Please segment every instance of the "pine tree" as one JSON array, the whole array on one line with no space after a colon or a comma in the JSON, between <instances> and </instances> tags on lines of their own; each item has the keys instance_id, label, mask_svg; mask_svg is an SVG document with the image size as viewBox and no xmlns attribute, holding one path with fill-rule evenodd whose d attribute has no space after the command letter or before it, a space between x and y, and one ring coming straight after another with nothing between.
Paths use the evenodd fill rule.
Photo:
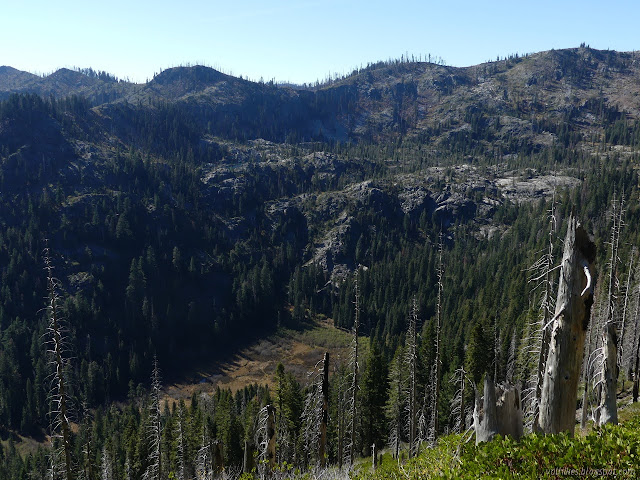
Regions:
<instances>
[{"instance_id":1,"label":"pine tree","mask_svg":"<svg viewBox=\"0 0 640 480\"><path fill-rule=\"evenodd\" d=\"M361 405L361 423L363 435L363 442L366 449L375 444L382 446L386 437L385 406L387 395L388 383L387 378L388 374L386 364L380 348L377 341L372 337L366 364L362 374Z\"/></svg>"},{"instance_id":2,"label":"pine tree","mask_svg":"<svg viewBox=\"0 0 640 480\"><path fill-rule=\"evenodd\" d=\"M402 441L402 436L403 414L405 407L403 391L405 390L406 381L405 377L406 371L404 367L404 352L402 347L398 347L391 365L389 372L389 392L385 408L387 417L389 424L389 446L392 450L393 458L399 458L400 445Z\"/></svg>"}]
</instances>

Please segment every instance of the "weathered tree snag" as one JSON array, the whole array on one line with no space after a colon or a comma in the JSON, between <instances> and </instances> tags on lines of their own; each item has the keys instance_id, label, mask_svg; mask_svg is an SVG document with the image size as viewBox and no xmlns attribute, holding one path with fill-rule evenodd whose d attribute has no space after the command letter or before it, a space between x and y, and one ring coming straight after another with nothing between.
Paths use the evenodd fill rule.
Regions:
<instances>
[{"instance_id":1,"label":"weathered tree snag","mask_svg":"<svg viewBox=\"0 0 640 480\"><path fill-rule=\"evenodd\" d=\"M590 316L590 310L593 303L593 283L590 269L595 257L595 246L585 231L572 215L569 219L569 223L565 240L555 313L546 365L539 414L539 425L541 432L548 433L568 432L572 436L575 428L575 416L577 401L577 389L581 371L585 338Z\"/></svg>"},{"instance_id":2,"label":"weathered tree snag","mask_svg":"<svg viewBox=\"0 0 640 480\"><path fill-rule=\"evenodd\" d=\"M523 413L519 390L514 385L506 384L496 386L490 376L486 374L484 384L484 396L476 399L473 416L476 435L476 444L489 441L497 434L505 436L510 435L516 440L522 437L524 428Z\"/></svg>"},{"instance_id":3,"label":"weathered tree snag","mask_svg":"<svg viewBox=\"0 0 640 480\"><path fill-rule=\"evenodd\" d=\"M66 480L75 478L71 454L72 450L71 438L72 432L69 417L69 397L65 375L65 368L68 360L64 357L64 338L62 332L61 322L59 309L58 282L53 276L53 268L48 247L44 251L47 278L48 302L46 308L49 319L48 330L49 336L47 351L53 358L52 362L54 370L52 380L53 389L50 398L52 425L54 436L62 439L62 454L64 461L62 468Z\"/></svg>"},{"instance_id":4,"label":"weathered tree snag","mask_svg":"<svg viewBox=\"0 0 640 480\"><path fill-rule=\"evenodd\" d=\"M633 384L632 399L635 404L638 400L640 381L639 375L640 359L640 338L636 347L635 360L635 367L634 371Z\"/></svg>"},{"instance_id":5,"label":"weathered tree snag","mask_svg":"<svg viewBox=\"0 0 640 480\"><path fill-rule=\"evenodd\" d=\"M617 398L616 394L618 373L617 358L617 338L615 324L610 322L603 327L603 340L604 358L602 368L602 379L603 383L601 397L599 423L599 425L610 423L618 424L617 409Z\"/></svg>"},{"instance_id":6,"label":"weathered tree snag","mask_svg":"<svg viewBox=\"0 0 640 480\"><path fill-rule=\"evenodd\" d=\"M498 433L498 425L496 409L496 397L495 386L493 380L489 375L485 375L484 386L484 396L476 399L473 415L475 432L476 434L476 444L489 441Z\"/></svg>"},{"instance_id":7,"label":"weathered tree snag","mask_svg":"<svg viewBox=\"0 0 640 480\"><path fill-rule=\"evenodd\" d=\"M254 444L248 440L245 440L244 445L243 468L243 473L251 473L256 466L254 460L255 448Z\"/></svg>"},{"instance_id":8,"label":"weathered tree snag","mask_svg":"<svg viewBox=\"0 0 640 480\"><path fill-rule=\"evenodd\" d=\"M438 265L437 278L438 291L436 309L436 324L434 346L434 362L431 374L431 383L433 387L431 402L431 420L430 425L429 440L432 445L435 443L437 436L439 427L438 422L438 402L440 394L441 347L440 342L440 337L442 321L441 317L442 313L443 273L443 247L442 232L440 232L439 239Z\"/></svg>"},{"instance_id":9,"label":"weathered tree snag","mask_svg":"<svg viewBox=\"0 0 640 480\"><path fill-rule=\"evenodd\" d=\"M521 402L520 393L517 387L509 384L496 386L496 409L498 428L498 433L504 436L509 435L517 440L522 437L524 428L523 413Z\"/></svg>"},{"instance_id":10,"label":"weathered tree snag","mask_svg":"<svg viewBox=\"0 0 640 480\"><path fill-rule=\"evenodd\" d=\"M323 365L322 394L323 399L322 402L322 413L320 429L320 444L319 449L320 465L323 469L326 465L327 438L328 416L329 394L329 352L326 352L324 356Z\"/></svg>"}]
</instances>

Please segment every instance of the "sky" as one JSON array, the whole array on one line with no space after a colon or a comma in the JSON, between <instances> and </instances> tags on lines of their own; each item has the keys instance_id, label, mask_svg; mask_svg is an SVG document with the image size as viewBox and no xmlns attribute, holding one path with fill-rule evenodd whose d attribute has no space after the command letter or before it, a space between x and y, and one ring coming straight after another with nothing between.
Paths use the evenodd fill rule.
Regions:
<instances>
[{"instance_id":1,"label":"sky","mask_svg":"<svg viewBox=\"0 0 640 480\"><path fill-rule=\"evenodd\" d=\"M256 80L260 79L301 84L349 73L355 68L402 55L441 58L450 66L468 66L511 55L578 46L583 42L594 48L627 51L640 49L640 2L614 0L496 1L398 0L394 1L362 0L171 0L110 0L105 2L57 0L0 0L0 64L39 74L47 74L63 67L93 67L136 82L144 82L166 68L181 65L204 64L234 75Z\"/></svg>"}]
</instances>

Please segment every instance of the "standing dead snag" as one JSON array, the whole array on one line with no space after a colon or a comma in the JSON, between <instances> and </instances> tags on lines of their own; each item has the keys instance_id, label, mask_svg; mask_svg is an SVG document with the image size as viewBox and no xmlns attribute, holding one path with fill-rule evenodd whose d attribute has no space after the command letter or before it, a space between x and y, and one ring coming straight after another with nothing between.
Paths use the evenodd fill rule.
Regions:
<instances>
[{"instance_id":1,"label":"standing dead snag","mask_svg":"<svg viewBox=\"0 0 640 480\"><path fill-rule=\"evenodd\" d=\"M326 465L327 447L328 409L329 403L329 352L325 352L323 363L322 386L322 415L320 429L320 445L319 449L320 465L323 469Z\"/></svg>"},{"instance_id":2,"label":"standing dead snag","mask_svg":"<svg viewBox=\"0 0 640 480\"><path fill-rule=\"evenodd\" d=\"M406 363L409 369L408 400L406 407L407 413L407 430L409 442L409 456L410 458L416 454L419 446L416 437L416 422L417 368L417 301L414 295L412 302L412 307L409 316L409 326L406 338Z\"/></svg>"},{"instance_id":3,"label":"standing dead snag","mask_svg":"<svg viewBox=\"0 0 640 480\"><path fill-rule=\"evenodd\" d=\"M48 300L46 310L49 318L48 333L49 337L47 351L53 357L52 362L53 367L51 399L52 410L50 410L52 430L52 436L62 439L61 453L65 464L60 466L57 460L53 459L52 470L54 474L58 470L62 470L66 480L74 479L74 473L71 454L71 429L69 417L69 397L65 375L67 361L65 357L64 338L62 330L59 305L58 282L53 276L53 268L48 247L44 253L45 267L47 278ZM54 457L59 453L54 450Z\"/></svg>"},{"instance_id":4,"label":"standing dead snag","mask_svg":"<svg viewBox=\"0 0 640 480\"><path fill-rule=\"evenodd\" d=\"M516 387L505 384L496 386L489 375L485 375L484 386L484 396L476 399L473 415L476 438L476 444L491 440L497 433L504 436L509 435L517 440L523 435L523 414L519 391Z\"/></svg>"},{"instance_id":5,"label":"standing dead snag","mask_svg":"<svg viewBox=\"0 0 640 480\"><path fill-rule=\"evenodd\" d=\"M453 428L456 433L464 433L466 429L466 422L465 389L467 381L467 373L463 366L462 366L455 370L454 375L450 378L450 383L454 383L457 385L457 389L452 399L450 406L451 412L450 414L453 418L454 424Z\"/></svg>"},{"instance_id":6,"label":"standing dead snag","mask_svg":"<svg viewBox=\"0 0 640 480\"><path fill-rule=\"evenodd\" d=\"M555 307L553 296L554 283L554 257L555 249L554 242L556 225L555 192L548 217L549 221L548 244L545 253L528 269L530 273L529 283L533 284L533 291L539 290L541 294L539 306L540 314L536 321L531 324L525 342L525 355L531 359L532 364L535 358L535 368L529 381L529 386L523 390L522 400L525 405L526 425L528 430L538 430L538 418L545 366L548 353L550 334L550 323Z\"/></svg>"},{"instance_id":7,"label":"standing dead snag","mask_svg":"<svg viewBox=\"0 0 640 480\"><path fill-rule=\"evenodd\" d=\"M438 288L436 311L436 323L434 345L435 357L431 372L431 383L432 387L431 406L431 418L429 435L429 442L433 445L436 440L438 429L438 401L440 393L440 377L441 353L440 340L442 303L443 283L443 262L442 258L443 254L443 246L442 233L440 233L439 244L439 255L437 276L438 280L437 284Z\"/></svg>"},{"instance_id":8,"label":"standing dead snag","mask_svg":"<svg viewBox=\"0 0 640 480\"><path fill-rule=\"evenodd\" d=\"M150 442L150 448L148 456L148 460L149 464L143 476L144 480L160 480L162 477L162 456L161 454L162 430L160 404L161 382L159 365L156 356L154 355L151 385L148 423L148 434Z\"/></svg>"},{"instance_id":9,"label":"standing dead snag","mask_svg":"<svg viewBox=\"0 0 640 480\"><path fill-rule=\"evenodd\" d=\"M255 437L255 443L258 447L259 452L258 456L259 466L258 464L259 476L262 479L268 478L275 468L276 462L276 436L275 419L276 411L275 407L269 404L262 408L259 413L258 420L258 426Z\"/></svg>"},{"instance_id":10,"label":"standing dead snag","mask_svg":"<svg viewBox=\"0 0 640 480\"><path fill-rule=\"evenodd\" d=\"M309 379L302 417L303 458L305 468L309 466L313 466L317 463L324 468L326 461L326 452L328 409L328 375L329 353L325 352L324 359L317 363L313 370L308 373Z\"/></svg>"},{"instance_id":11,"label":"standing dead snag","mask_svg":"<svg viewBox=\"0 0 640 480\"><path fill-rule=\"evenodd\" d=\"M547 433L567 432L572 436L574 432L578 382L580 377L585 338L590 316L590 310L593 303L593 290L591 265L595 258L595 245L573 215L570 216L565 242L559 282L555 316L552 320L552 330L543 383L539 415L539 426L542 432Z\"/></svg>"},{"instance_id":12,"label":"standing dead snag","mask_svg":"<svg viewBox=\"0 0 640 480\"><path fill-rule=\"evenodd\" d=\"M355 285L355 316L354 320L351 358L352 366L352 375L350 391L350 421L351 433L349 451L349 466L354 464L356 449L357 417L357 402L358 380L359 371L358 356L358 342L360 315L360 297L358 279L358 272L356 272Z\"/></svg>"}]
</instances>

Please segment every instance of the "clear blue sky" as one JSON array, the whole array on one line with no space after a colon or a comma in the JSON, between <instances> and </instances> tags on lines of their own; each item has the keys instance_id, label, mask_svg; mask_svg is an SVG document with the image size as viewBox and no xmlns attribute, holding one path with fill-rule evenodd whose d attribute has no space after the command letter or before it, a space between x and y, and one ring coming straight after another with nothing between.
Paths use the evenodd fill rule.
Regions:
<instances>
[{"instance_id":1,"label":"clear blue sky","mask_svg":"<svg viewBox=\"0 0 640 480\"><path fill-rule=\"evenodd\" d=\"M516 53L528 53L557 48L576 47L583 41L595 49L640 50L640 2L613 0L607 2L588 0L489 1L405 0L387 1L365 0L171 0L118 0L102 2L58 0L36 1L0 0L0 64L38 73L49 73L61 67L90 67L141 83L165 68L181 64L205 64L250 78L301 83L324 79L330 73L348 73L355 67L379 60L399 57L407 52L416 56L430 54L444 59L448 65L466 66Z\"/></svg>"}]
</instances>

